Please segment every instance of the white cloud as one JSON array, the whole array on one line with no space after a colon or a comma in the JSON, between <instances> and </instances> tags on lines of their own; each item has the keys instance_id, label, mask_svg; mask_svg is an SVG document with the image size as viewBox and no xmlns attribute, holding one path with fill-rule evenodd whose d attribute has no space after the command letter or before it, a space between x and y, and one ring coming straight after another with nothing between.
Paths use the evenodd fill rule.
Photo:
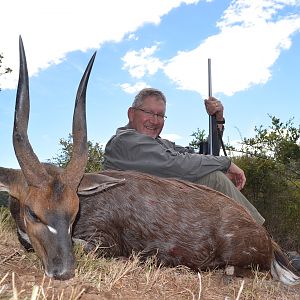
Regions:
<instances>
[{"instance_id":1,"label":"white cloud","mask_svg":"<svg viewBox=\"0 0 300 300\"><path fill-rule=\"evenodd\" d=\"M281 51L290 47L291 43L290 37L294 32L300 28L300 18L293 20L283 20L277 23L266 23L248 28L235 27L224 30L219 34L209 38L196 49L190 52L180 53L169 62L164 69L167 76L176 82L180 88L200 92L203 96L207 96L207 58L212 58L212 75L213 89L214 93L222 93L231 95L238 91L244 90L256 84L262 84L268 81L271 76L271 68L280 55ZM270 32L276 32L276 35L270 34Z\"/></svg>"},{"instance_id":2,"label":"white cloud","mask_svg":"<svg viewBox=\"0 0 300 300\"><path fill-rule=\"evenodd\" d=\"M157 58L152 56L158 49L158 45L153 45L152 47L144 48L139 51L131 51L127 52L123 58L124 64L123 69L128 70L131 76L138 79L143 77L148 74L151 75L155 74L159 69L163 66L161 61Z\"/></svg>"},{"instance_id":3,"label":"white cloud","mask_svg":"<svg viewBox=\"0 0 300 300\"><path fill-rule=\"evenodd\" d=\"M134 33L130 33L127 38L127 40L133 40L137 41L139 39Z\"/></svg>"},{"instance_id":4,"label":"white cloud","mask_svg":"<svg viewBox=\"0 0 300 300\"><path fill-rule=\"evenodd\" d=\"M286 5L300 6L300 1L285 0L264 0L258 1L238 0L232 2L216 26L221 30L218 34L209 37L191 51L179 51L177 55L164 62L159 61L153 55L157 49L157 45L138 51L132 51L125 60L125 66L131 75L139 79L146 75L162 69L169 78L181 89L196 91L200 93L202 97L206 97L208 93L207 74L208 57L212 62L212 83L214 96L220 93L228 95L247 89L254 85L266 83L271 77L271 69L282 51L290 48L292 43L291 39L294 34L300 31L300 14L288 15L283 15L284 9ZM150 73L148 66L153 66Z\"/></svg>"},{"instance_id":5,"label":"white cloud","mask_svg":"<svg viewBox=\"0 0 300 300\"><path fill-rule=\"evenodd\" d=\"M180 53L169 61L165 68L166 75L176 82L180 89L184 89L198 91L203 97L207 96L207 58L212 58L212 81L214 94L221 93L231 95L239 91L244 90L256 84L262 84L267 82L271 76L271 68L278 58L281 52L291 46L291 38L293 34L300 30L300 15L283 17L277 21L270 20L280 6L275 4L279 1L258 1L247 1L247 8L241 7L233 12L225 12L222 20L219 24L221 30L219 34L209 37L193 51ZM269 4L271 6L266 12L261 9Z\"/></svg>"},{"instance_id":6,"label":"white cloud","mask_svg":"<svg viewBox=\"0 0 300 300\"><path fill-rule=\"evenodd\" d=\"M104 43L108 41L118 42L135 31L145 23L159 24L162 16L166 14L172 9L182 4L196 3L200 0L154 0L150 1L142 0L130 0L126 1L118 0L103 1L91 0L53 0L49 1L27 0L11 0L2 2L1 8L2 14L0 20L0 30L1 50L5 58L5 64L14 70L18 70L18 36L22 35L28 61L30 61L29 72L30 77L53 64L58 64L64 59L67 53L77 50L84 51L93 48L98 48ZM16 88L17 76L16 71L6 76L1 77L1 88Z\"/></svg>"},{"instance_id":7,"label":"white cloud","mask_svg":"<svg viewBox=\"0 0 300 300\"><path fill-rule=\"evenodd\" d=\"M292 43L291 37L300 30L300 14L294 9L295 15L284 15L285 7L289 5L296 8L300 5L299 0L263 0L259 1L245 0L234 0L225 11L221 19L216 25L219 29L219 33L204 40L193 51L178 51L177 55L166 61L162 61L155 55L159 49L159 43L137 50L129 52L123 57L124 67L134 79L140 80L132 86L127 83L121 85L125 90L133 94L140 85L144 87L146 78L155 74L158 70L162 70L179 88L199 92L203 98L207 96L207 59L212 58L212 76L213 92L217 97L219 93L231 95L239 91L245 90L254 85L266 83L272 76L271 69L281 53L285 50L290 48ZM107 41L119 42L123 39L133 40L137 38L134 33L137 29L147 23L159 24L161 18L172 9L184 3L189 4L198 2L201 0L154 0L150 1L142 0L131 0L127 1L115 0L108 1L86 0L45 1L29 0L11 0L4 2L0 9L5 12L0 19L0 25L3 30L0 31L1 46L0 50L3 54L5 66L12 68L15 72L1 76L1 88L15 88L17 80L18 60L18 34L22 35L25 45L27 58L30 62L29 67L29 75L31 76L52 65L57 64L64 60L67 53L77 50L85 51L92 48L98 48Z\"/></svg>"},{"instance_id":8,"label":"white cloud","mask_svg":"<svg viewBox=\"0 0 300 300\"><path fill-rule=\"evenodd\" d=\"M132 94L136 93L144 88L146 88L150 86L148 85L144 82L137 82L136 84L132 85L128 83L124 83L120 85L121 89L127 93Z\"/></svg>"},{"instance_id":9,"label":"white cloud","mask_svg":"<svg viewBox=\"0 0 300 300\"><path fill-rule=\"evenodd\" d=\"M230 26L239 25L247 27L251 27L254 26L260 22L270 21L274 18L276 18L278 12L286 6L299 6L300 3L299 0L268 0L256 1L234 0L229 6L224 13L222 19L218 24L218 27L223 28Z\"/></svg>"}]
</instances>

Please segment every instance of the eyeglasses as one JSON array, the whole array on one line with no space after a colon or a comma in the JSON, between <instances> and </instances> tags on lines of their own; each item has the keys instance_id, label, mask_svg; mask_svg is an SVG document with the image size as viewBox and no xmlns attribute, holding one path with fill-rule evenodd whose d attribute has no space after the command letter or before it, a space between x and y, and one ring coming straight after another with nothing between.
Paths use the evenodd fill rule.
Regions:
<instances>
[{"instance_id":1,"label":"eyeglasses","mask_svg":"<svg viewBox=\"0 0 300 300\"><path fill-rule=\"evenodd\" d=\"M155 115L159 121L163 121L168 118L167 117L167 116L162 114L158 114L151 111L146 110L141 108L137 108L133 107L133 109L141 111L147 115L149 117L153 117L154 119Z\"/></svg>"}]
</instances>

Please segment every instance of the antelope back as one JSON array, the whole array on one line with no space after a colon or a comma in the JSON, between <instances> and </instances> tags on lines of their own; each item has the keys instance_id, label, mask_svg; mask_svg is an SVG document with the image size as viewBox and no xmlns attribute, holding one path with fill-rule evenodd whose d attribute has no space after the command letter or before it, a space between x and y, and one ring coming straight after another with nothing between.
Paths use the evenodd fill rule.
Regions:
<instances>
[{"instance_id":1,"label":"antelope back","mask_svg":"<svg viewBox=\"0 0 300 300\"><path fill-rule=\"evenodd\" d=\"M273 257L271 239L264 227L254 221L250 214L239 204L225 195L207 187L184 181L173 179L160 178L147 174L131 171L118 171L108 170L101 172L101 176L105 175L116 180L125 179L122 184L116 184L109 186L105 191L86 194L81 192L83 180L78 190L80 197L80 209L73 231L73 238L84 241L87 250L97 250L103 255L110 257L128 257L133 253L138 253L142 259L154 255L160 264L172 266L185 265L195 270L220 267L231 265L245 267L252 265L258 265L263 269L270 269L270 263ZM96 178L88 180L91 186L95 185ZM109 183L114 182L110 178Z\"/></svg>"},{"instance_id":2,"label":"antelope back","mask_svg":"<svg viewBox=\"0 0 300 300\"><path fill-rule=\"evenodd\" d=\"M15 153L23 174L18 174L16 170L0 170L0 180L2 188L10 192L17 204L18 210L11 211L20 215L16 219L19 231L30 243L42 261L46 274L57 279L67 279L74 275L75 265L71 237L72 225L79 208L79 200L76 192L81 179L88 159L86 113L86 92L88 81L96 53L92 56L80 82L77 93L73 117L73 126L72 130L73 140L73 150L71 159L65 170L51 167L41 163L31 147L27 133L30 106L29 95L29 83L26 58L21 36L19 40L20 62L19 80L16 100L13 136L13 142ZM16 176L14 180L12 173Z\"/></svg>"}]
</instances>

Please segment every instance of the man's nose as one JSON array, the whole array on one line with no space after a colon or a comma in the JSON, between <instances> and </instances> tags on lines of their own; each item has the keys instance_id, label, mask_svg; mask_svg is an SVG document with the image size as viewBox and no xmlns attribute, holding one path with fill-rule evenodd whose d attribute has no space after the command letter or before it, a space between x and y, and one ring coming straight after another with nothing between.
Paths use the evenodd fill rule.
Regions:
<instances>
[{"instance_id":1,"label":"man's nose","mask_svg":"<svg viewBox=\"0 0 300 300\"><path fill-rule=\"evenodd\" d=\"M152 114L150 119L152 123L155 123L156 124L160 122L159 119L158 115L156 114Z\"/></svg>"}]
</instances>

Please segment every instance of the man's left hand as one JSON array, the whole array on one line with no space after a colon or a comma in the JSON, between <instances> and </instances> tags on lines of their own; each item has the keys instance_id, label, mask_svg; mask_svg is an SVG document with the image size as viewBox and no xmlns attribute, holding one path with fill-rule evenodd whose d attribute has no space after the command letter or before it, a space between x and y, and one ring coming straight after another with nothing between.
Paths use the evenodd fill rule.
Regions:
<instances>
[{"instance_id":1,"label":"man's left hand","mask_svg":"<svg viewBox=\"0 0 300 300\"><path fill-rule=\"evenodd\" d=\"M210 115L215 115L218 122L223 120L223 116L224 108L221 102L217 99L213 97L209 97L209 98L204 100L207 113Z\"/></svg>"}]
</instances>

